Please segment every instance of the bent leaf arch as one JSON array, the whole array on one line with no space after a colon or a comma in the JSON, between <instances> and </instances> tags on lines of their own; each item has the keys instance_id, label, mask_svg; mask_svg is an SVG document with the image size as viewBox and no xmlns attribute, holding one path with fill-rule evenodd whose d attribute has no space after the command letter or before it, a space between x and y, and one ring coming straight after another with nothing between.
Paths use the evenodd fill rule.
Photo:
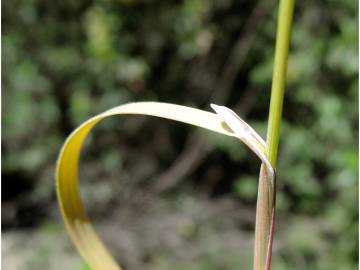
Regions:
<instances>
[{"instance_id":1,"label":"bent leaf arch","mask_svg":"<svg viewBox=\"0 0 360 270\"><path fill-rule=\"evenodd\" d=\"M81 199L79 190L78 171L80 154L82 146L88 134L95 125L102 120L111 116L118 115L145 115L159 117L181 122L209 130L224 135L237 138L246 144L261 160L267 172L263 174L268 178L269 188L269 197L270 207L264 210L269 212L269 219L273 210L273 194L274 189L275 173L268 160L266 153L266 144L260 136L244 121L229 109L223 106L211 105L216 113L209 112L184 106L167 103L155 102L139 102L125 104L111 109L95 116L85 122L69 135L61 149L57 163L56 174L56 189L62 215L69 235L79 252L92 269L97 270L103 269L112 270L119 270L123 269L117 263L102 242L91 223ZM270 226L265 234L270 235L271 230ZM268 237L270 243L272 236Z\"/></svg>"}]
</instances>

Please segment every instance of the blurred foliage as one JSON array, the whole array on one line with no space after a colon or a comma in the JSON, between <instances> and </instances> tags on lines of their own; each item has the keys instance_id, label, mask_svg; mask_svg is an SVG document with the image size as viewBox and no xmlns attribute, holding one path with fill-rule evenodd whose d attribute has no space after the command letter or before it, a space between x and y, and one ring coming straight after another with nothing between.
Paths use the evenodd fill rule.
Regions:
<instances>
[{"instance_id":1,"label":"blurred foliage","mask_svg":"<svg viewBox=\"0 0 360 270\"><path fill-rule=\"evenodd\" d=\"M263 135L265 134L272 73L277 9L276 1L212 1L204 0L158 1L125 0L69 1L17 0L3 2L2 68L3 103L2 135L4 200L3 227L10 228L32 225L48 216L51 206L55 204L53 178L56 156L65 137L79 124L90 116L122 103L141 100L153 100L177 103L207 109L210 102L219 103L233 107ZM297 218L282 228L288 237L279 244L274 263L275 269L352 269L357 265L358 147L358 48L357 2L353 1L328 0L320 2L297 1L289 62L286 94L279 155L278 206L280 217L293 216ZM104 206L116 202L119 192L131 192L117 184L120 177L123 185L143 186L144 179L155 177L171 165L191 137L192 130L164 121L128 117L125 121L109 120L97 127L90 139L94 144L84 157L90 172L86 173L90 186L84 188L95 203ZM199 161L194 171L174 189L184 193L191 188L212 198L237 195L237 200L255 206L258 168L258 162L244 147L236 142L204 133L203 138L211 148L208 155ZM221 267L210 256L185 267L191 269L229 269L242 264L230 253ZM103 188L100 179L110 178L111 188ZM160 261L159 267L168 268L168 262ZM237 53L238 44L246 56ZM95 187L103 191L95 194L91 191Z\"/></svg>"}]
</instances>

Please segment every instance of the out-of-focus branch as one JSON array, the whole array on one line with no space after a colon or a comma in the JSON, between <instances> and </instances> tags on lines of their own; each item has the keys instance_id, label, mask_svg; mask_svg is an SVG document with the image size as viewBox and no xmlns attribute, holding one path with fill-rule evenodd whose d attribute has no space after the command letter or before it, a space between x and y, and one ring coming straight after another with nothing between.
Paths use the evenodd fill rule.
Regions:
<instances>
[{"instance_id":1,"label":"out-of-focus branch","mask_svg":"<svg viewBox=\"0 0 360 270\"><path fill-rule=\"evenodd\" d=\"M225 102L230 93L231 88L241 67L245 61L247 55L250 50L253 43L255 39L256 34L256 30L259 25L264 17L266 17L268 11L270 10L268 8L270 1L259 1L257 5L254 9L251 15L246 22L244 28L242 35L238 38L231 50L228 57L227 61L224 66L223 71L216 85L210 98L212 102L216 102L220 104Z\"/></svg>"},{"instance_id":2,"label":"out-of-focus branch","mask_svg":"<svg viewBox=\"0 0 360 270\"><path fill-rule=\"evenodd\" d=\"M255 39L256 29L262 20L267 15L269 1L259 1L252 14L245 24L243 34L235 43L226 62L222 73L217 81L216 85L209 99L213 102L223 104L229 96L231 88L242 65L246 59L246 57ZM203 160L208 154L210 150L208 143L202 137L199 132L195 131L189 135L183 151L168 170L154 178L155 182L153 189L155 193L160 193L170 189L177 185L183 179L192 173L201 164ZM243 99L234 106L240 110L241 115L246 115L253 105L255 98L255 93L254 89L249 88L246 92Z\"/></svg>"}]
</instances>

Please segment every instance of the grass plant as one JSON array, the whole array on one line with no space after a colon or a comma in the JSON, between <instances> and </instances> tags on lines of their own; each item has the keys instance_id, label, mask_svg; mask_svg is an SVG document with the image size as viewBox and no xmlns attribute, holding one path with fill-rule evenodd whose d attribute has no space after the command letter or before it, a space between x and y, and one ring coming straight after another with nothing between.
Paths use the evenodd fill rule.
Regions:
<instances>
[{"instance_id":1,"label":"grass plant","mask_svg":"<svg viewBox=\"0 0 360 270\"><path fill-rule=\"evenodd\" d=\"M174 104L155 102L146 102L130 103L119 106L97 115L80 125L66 140L61 150L57 164L56 176L57 194L63 218L70 236L79 252L92 269L120 270L121 268L113 258L100 239L91 223L84 206L79 192L78 169L81 149L85 139L93 127L103 119L116 115L128 115L139 114L164 118L188 124L209 130L227 136L233 137L241 141L258 156L262 163L260 171L256 218L254 264L254 270L270 269L275 209L275 171L279 138L279 133L285 85L287 59L289 46L291 24L294 4L294 0L281 0L280 3L275 56L268 128L267 143L260 137L254 129L227 107L211 104L214 113Z\"/></svg>"}]
</instances>

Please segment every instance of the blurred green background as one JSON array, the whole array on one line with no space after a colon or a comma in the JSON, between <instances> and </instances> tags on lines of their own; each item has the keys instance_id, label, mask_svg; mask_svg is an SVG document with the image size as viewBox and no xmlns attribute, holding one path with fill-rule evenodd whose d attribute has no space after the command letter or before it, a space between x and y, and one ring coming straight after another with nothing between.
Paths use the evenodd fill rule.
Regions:
<instances>
[{"instance_id":1,"label":"blurred green background","mask_svg":"<svg viewBox=\"0 0 360 270\"><path fill-rule=\"evenodd\" d=\"M278 1L192 0L178 1L120 0L76 1L14 0L2 2L2 233L2 265L4 269L88 269L68 239L58 209L54 188L54 168L58 152L67 135L84 120L111 107L128 102L149 100L176 103L208 110L210 102L229 106L265 136L270 93ZM95 128L84 151L81 169L82 192L91 216L115 256L126 269L251 269L257 183L259 162L253 154L236 141L165 120L133 116L106 120ZM325 0L321 1L296 1L279 155L278 210L273 262L273 269L355 269L358 264L358 45L357 2L348 0Z\"/></svg>"}]
</instances>

